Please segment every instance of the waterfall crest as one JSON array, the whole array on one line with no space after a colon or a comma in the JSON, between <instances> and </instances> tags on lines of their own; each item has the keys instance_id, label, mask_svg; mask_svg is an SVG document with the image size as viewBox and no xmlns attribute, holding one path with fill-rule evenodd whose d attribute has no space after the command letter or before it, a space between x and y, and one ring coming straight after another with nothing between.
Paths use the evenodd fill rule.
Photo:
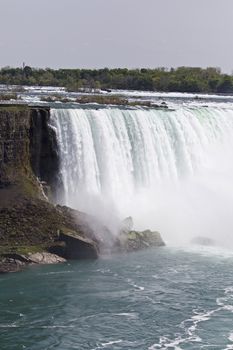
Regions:
<instances>
[{"instance_id":1,"label":"waterfall crest","mask_svg":"<svg viewBox=\"0 0 233 350\"><path fill-rule=\"evenodd\" d=\"M107 221L115 215L122 218L128 215L132 215L138 228L148 227L161 230L170 240L170 236L183 237L185 232L191 235L200 235L210 230L217 235L220 229L215 216L217 213L220 220L229 221L233 223L230 213L230 206L233 202L233 187L231 183L233 172L233 110L214 107L180 107L175 110L102 108L98 109L55 109L51 111L53 125L56 129L59 147L62 179L64 191L60 199L62 203L100 216L105 215ZM225 211L222 207L225 202Z\"/></svg>"}]
</instances>

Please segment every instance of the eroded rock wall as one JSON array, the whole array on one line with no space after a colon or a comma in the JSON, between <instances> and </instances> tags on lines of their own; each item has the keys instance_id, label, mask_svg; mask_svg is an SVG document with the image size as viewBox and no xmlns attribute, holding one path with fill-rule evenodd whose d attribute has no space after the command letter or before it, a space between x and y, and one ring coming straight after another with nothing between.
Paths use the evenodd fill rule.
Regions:
<instances>
[{"instance_id":1,"label":"eroded rock wall","mask_svg":"<svg viewBox=\"0 0 233 350\"><path fill-rule=\"evenodd\" d=\"M34 173L41 181L46 182L51 189L53 198L57 197L56 196L56 189L58 185L59 179L59 158L57 141L56 136L54 129L50 126L49 121L50 117L50 113L49 109L33 108L31 111L30 134L30 161L32 169Z\"/></svg>"},{"instance_id":2,"label":"eroded rock wall","mask_svg":"<svg viewBox=\"0 0 233 350\"><path fill-rule=\"evenodd\" d=\"M16 182L18 175L23 173L27 173L30 167L29 150L30 139L29 141L30 116L30 109L27 107L0 107L0 188L4 188Z\"/></svg>"},{"instance_id":3,"label":"eroded rock wall","mask_svg":"<svg viewBox=\"0 0 233 350\"><path fill-rule=\"evenodd\" d=\"M0 106L0 188L5 188L8 186L16 184L23 178L32 179L34 177L47 184L51 189L53 194L55 194L59 171L59 160L56 137L54 130L50 127L49 123L50 113L49 108L21 106Z\"/></svg>"}]
</instances>

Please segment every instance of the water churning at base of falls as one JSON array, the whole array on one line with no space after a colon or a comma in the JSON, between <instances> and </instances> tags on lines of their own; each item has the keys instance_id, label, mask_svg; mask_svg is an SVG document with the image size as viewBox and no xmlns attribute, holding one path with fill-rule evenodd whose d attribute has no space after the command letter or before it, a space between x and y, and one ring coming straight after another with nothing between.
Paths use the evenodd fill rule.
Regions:
<instances>
[{"instance_id":1,"label":"water churning at base of falls","mask_svg":"<svg viewBox=\"0 0 233 350\"><path fill-rule=\"evenodd\" d=\"M143 229L147 228L159 230L167 241L183 241L195 236L208 236L218 240L221 238L221 243L230 244L233 227L233 118L233 109L216 107L186 107L180 106L175 110L103 108L52 109L51 123L56 129L60 155L60 170L63 187L58 200L62 203L97 216L114 231L118 221L129 215L133 217L136 228Z\"/></svg>"}]
</instances>

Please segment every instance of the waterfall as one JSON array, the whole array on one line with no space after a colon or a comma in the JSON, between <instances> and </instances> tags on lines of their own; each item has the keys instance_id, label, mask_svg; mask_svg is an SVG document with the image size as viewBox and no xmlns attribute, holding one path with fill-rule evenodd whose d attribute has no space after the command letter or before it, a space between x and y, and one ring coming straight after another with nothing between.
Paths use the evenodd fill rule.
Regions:
<instances>
[{"instance_id":1,"label":"waterfall","mask_svg":"<svg viewBox=\"0 0 233 350\"><path fill-rule=\"evenodd\" d=\"M59 202L101 217L108 225L114 227L116 221L129 215L133 216L136 227L143 229L148 228L160 230L167 240L174 239L178 240L197 235L210 235L217 238L224 231L225 239L230 240L233 224L232 210L233 204L233 109L216 107L182 107L172 110L103 108L52 109L51 114L51 121L56 130L60 155L60 169L63 186Z\"/></svg>"}]
</instances>

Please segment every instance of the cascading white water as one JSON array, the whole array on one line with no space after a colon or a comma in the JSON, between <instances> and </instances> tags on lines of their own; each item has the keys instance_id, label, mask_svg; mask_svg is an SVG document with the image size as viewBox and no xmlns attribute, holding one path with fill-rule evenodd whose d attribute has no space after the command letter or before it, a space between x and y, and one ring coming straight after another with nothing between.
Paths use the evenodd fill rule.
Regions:
<instances>
[{"instance_id":1,"label":"cascading white water","mask_svg":"<svg viewBox=\"0 0 233 350\"><path fill-rule=\"evenodd\" d=\"M233 229L233 108L179 107L175 110L103 108L99 109L55 109L51 111L53 125L56 129L58 139L61 163L61 174L65 194L60 198L60 202L95 215L104 220L107 225L114 229L118 219L131 215L137 228L143 229L148 228L160 230L166 240L181 240L195 236L223 237L224 242L230 243Z\"/></svg>"}]
</instances>

